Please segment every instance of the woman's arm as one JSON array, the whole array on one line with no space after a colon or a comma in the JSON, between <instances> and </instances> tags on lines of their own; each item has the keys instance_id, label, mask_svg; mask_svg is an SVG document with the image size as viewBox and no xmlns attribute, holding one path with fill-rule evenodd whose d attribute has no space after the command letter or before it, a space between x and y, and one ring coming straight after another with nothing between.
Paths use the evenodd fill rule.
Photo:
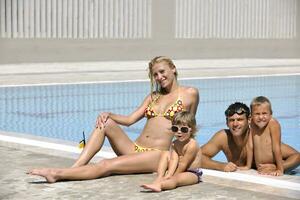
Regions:
<instances>
[{"instance_id":1,"label":"woman's arm","mask_svg":"<svg viewBox=\"0 0 300 200\"><path fill-rule=\"evenodd\" d=\"M98 117L96 122L96 126L101 128L101 127L105 126L105 124L108 119L109 118L121 125L128 126L129 126L135 123L141 119L142 119L144 115L144 111L151 101L151 95L148 95L144 100L142 103L135 111L128 115L127 116L125 115L116 114L108 112L101 113Z\"/></svg>"},{"instance_id":2,"label":"woman's arm","mask_svg":"<svg viewBox=\"0 0 300 200\"><path fill-rule=\"evenodd\" d=\"M284 170L283 166L281 148L281 129L280 125L277 120L273 119L271 119L269 123L270 133L272 142L272 146L273 154L275 158L276 165L277 171L271 174L272 175L278 176L283 175Z\"/></svg>"},{"instance_id":3,"label":"woman's arm","mask_svg":"<svg viewBox=\"0 0 300 200\"><path fill-rule=\"evenodd\" d=\"M186 92L187 92L188 96L187 94L186 96L190 97L188 98L190 102L189 103L190 107L189 112L194 114L195 116L196 114L200 98L199 96L199 92L197 88L189 87L191 88L188 88Z\"/></svg>"}]
</instances>

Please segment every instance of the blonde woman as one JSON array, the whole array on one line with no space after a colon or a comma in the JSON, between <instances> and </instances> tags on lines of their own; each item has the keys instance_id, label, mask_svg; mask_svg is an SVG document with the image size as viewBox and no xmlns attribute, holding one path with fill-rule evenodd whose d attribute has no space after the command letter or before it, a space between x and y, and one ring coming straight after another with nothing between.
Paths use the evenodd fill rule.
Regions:
<instances>
[{"instance_id":1,"label":"blonde woman","mask_svg":"<svg viewBox=\"0 0 300 200\"><path fill-rule=\"evenodd\" d=\"M174 134L170 128L172 119L175 113L184 110L188 111L195 115L198 107L199 99L198 91L196 88L180 86L177 80L178 73L176 67L171 59L162 55L151 60L149 64L149 76L151 83L151 92L144 100L137 109L127 116L107 112L101 113L97 119L96 126L89 139L86 146L79 157L71 168L52 168L34 169L28 172L29 174L42 176L49 182L55 182L61 180L80 180L93 179L106 176L113 174L125 174L149 172L156 172L162 151L169 150ZM105 137L109 140L110 144L117 156L112 159L105 159L95 164L88 164L91 159L102 147ZM143 130L139 136L135 141L131 141L127 134L123 131L119 125L129 126L141 120L145 116L147 120Z\"/></svg>"}]
</instances>

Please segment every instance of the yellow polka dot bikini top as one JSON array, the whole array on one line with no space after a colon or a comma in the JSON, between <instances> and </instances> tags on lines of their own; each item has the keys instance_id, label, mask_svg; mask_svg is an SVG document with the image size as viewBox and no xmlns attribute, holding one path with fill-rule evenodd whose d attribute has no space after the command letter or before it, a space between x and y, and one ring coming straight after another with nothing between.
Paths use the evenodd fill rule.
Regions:
<instances>
[{"instance_id":1,"label":"yellow polka dot bikini top","mask_svg":"<svg viewBox=\"0 0 300 200\"><path fill-rule=\"evenodd\" d=\"M156 113L154 109L153 110L153 106L157 101L159 99L160 95L157 95L154 100L149 104L145 110L144 115L147 119L159 116L162 116L168 119L172 120L174 116L176 113L181 111L184 110L182 100L181 101L178 97L177 99L163 114L159 113Z\"/></svg>"}]
</instances>

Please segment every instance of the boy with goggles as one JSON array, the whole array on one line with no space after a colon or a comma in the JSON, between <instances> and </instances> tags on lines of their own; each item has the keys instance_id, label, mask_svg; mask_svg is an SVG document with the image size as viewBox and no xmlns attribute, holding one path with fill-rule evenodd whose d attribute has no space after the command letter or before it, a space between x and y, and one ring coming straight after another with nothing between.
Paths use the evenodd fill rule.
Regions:
<instances>
[{"instance_id":1,"label":"boy with goggles","mask_svg":"<svg viewBox=\"0 0 300 200\"><path fill-rule=\"evenodd\" d=\"M201 151L198 152L199 148L197 142L194 138L197 130L196 125L196 121L194 115L186 111L184 111L176 114L172 122L171 129L175 136L176 140L173 141L170 151L166 151L162 153L159 164L157 177L152 184L144 184L140 186L144 188L155 192L159 192L163 190L167 190L174 189L179 186L191 185L201 182L202 172L201 168L199 168L201 165Z\"/></svg>"},{"instance_id":2,"label":"boy with goggles","mask_svg":"<svg viewBox=\"0 0 300 200\"><path fill-rule=\"evenodd\" d=\"M202 158L202 167L205 168L218 170L228 172L236 171L237 169L246 170L251 168L253 156L253 145L252 138L249 126L250 122L250 109L243 103L237 102L232 104L227 108L225 112L226 122L228 129L223 129L214 134L214 136L205 144L201 147L203 155ZM211 159L221 151L224 153L227 159L227 162L222 162Z\"/></svg>"}]
</instances>

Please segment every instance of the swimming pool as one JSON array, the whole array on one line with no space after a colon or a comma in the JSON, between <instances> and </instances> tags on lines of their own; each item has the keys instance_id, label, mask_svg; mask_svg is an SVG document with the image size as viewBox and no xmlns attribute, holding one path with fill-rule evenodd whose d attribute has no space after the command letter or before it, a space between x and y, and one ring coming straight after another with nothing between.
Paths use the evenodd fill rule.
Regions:
<instances>
[{"instance_id":1,"label":"swimming pool","mask_svg":"<svg viewBox=\"0 0 300 200\"><path fill-rule=\"evenodd\" d=\"M82 130L88 136L94 126L95 120L98 114L103 111L109 111L122 114L127 114L133 111L150 91L149 85L148 81L125 81L121 82L107 82L88 84L44 85L34 86L26 86L0 87L0 130L12 132L18 132L70 141L80 141L82 138ZM299 91L300 75L292 75L288 76L266 76L258 77L220 78L202 79L198 78L192 79L180 79L179 82L183 85L190 85L198 88L200 92L200 103L196 117L200 130L197 137L199 143L204 144L217 131L226 127L224 114L224 110L232 103L236 101L240 101L249 104L253 97L260 95L266 96L271 100L274 112L273 116L277 118L281 124L282 130L282 141L292 146L299 151L300 147L300 141L297 134L300 129L300 98ZM146 119L144 119L132 126L123 128L128 132L130 138L135 139L141 131ZM217 158L224 161L224 155L219 154Z\"/></svg>"}]
</instances>

